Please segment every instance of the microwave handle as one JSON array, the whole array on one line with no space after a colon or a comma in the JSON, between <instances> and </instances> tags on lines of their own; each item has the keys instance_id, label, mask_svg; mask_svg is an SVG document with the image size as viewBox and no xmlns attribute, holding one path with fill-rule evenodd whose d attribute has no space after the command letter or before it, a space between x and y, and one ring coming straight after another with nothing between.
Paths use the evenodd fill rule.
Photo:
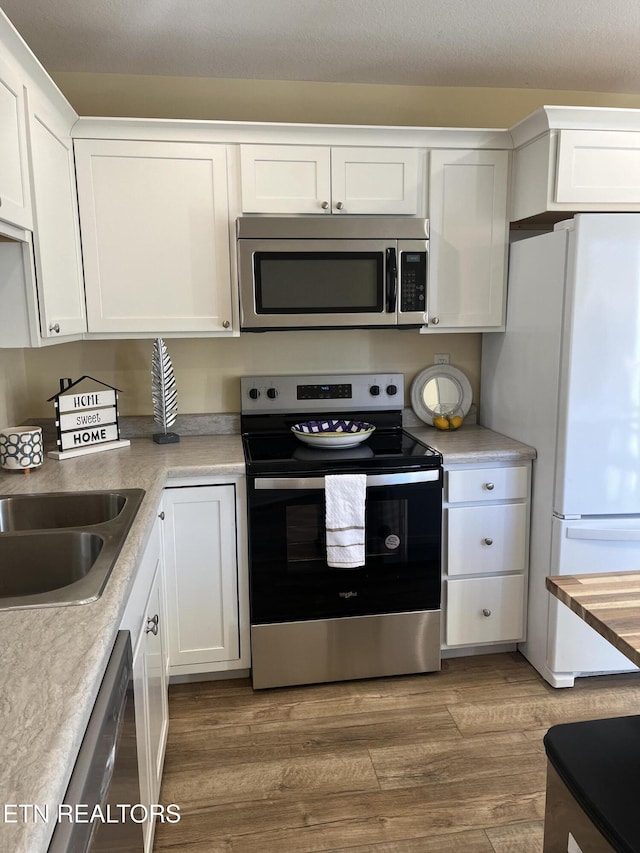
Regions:
<instances>
[{"instance_id":1,"label":"microwave handle","mask_svg":"<svg viewBox=\"0 0 640 853\"><path fill-rule=\"evenodd\" d=\"M387 313L395 313L396 309L397 291L397 269L396 248L386 248L386 287Z\"/></svg>"}]
</instances>

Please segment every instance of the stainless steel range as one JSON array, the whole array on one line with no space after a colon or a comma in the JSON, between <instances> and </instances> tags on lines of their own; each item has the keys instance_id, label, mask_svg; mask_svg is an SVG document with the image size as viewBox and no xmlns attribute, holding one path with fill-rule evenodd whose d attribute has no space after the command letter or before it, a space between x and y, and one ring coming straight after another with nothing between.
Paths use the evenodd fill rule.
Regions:
<instances>
[{"instance_id":1,"label":"stainless steel range","mask_svg":"<svg viewBox=\"0 0 640 853\"><path fill-rule=\"evenodd\" d=\"M401 429L405 378L400 374L350 374L346 375L249 377L241 379L242 409L241 426L247 470L252 660L253 687L259 688L439 670L440 662L442 456ZM337 567L328 558L327 511L328 489L340 488L348 478L366 486L362 545L362 566ZM376 428L358 446L319 448L303 443L290 429L295 423L344 419L371 424Z\"/></svg>"}]
</instances>

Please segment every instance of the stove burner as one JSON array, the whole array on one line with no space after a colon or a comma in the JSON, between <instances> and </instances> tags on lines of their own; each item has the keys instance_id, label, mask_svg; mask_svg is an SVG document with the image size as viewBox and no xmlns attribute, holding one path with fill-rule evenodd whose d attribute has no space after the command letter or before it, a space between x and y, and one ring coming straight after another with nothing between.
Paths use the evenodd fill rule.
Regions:
<instances>
[{"instance_id":1,"label":"stove burner","mask_svg":"<svg viewBox=\"0 0 640 853\"><path fill-rule=\"evenodd\" d=\"M371 459L374 455L373 450L367 445L360 445L360 446L349 448L338 448L322 449L307 447L297 447L293 452L293 459L308 461L315 461L319 462L331 460Z\"/></svg>"}]
</instances>

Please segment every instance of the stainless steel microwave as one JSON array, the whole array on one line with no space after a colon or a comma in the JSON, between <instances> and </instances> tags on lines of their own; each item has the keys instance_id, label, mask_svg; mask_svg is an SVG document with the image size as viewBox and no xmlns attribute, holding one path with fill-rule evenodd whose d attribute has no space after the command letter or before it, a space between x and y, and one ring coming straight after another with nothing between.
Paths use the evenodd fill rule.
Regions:
<instances>
[{"instance_id":1,"label":"stainless steel microwave","mask_svg":"<svg viewBox=\"0 0 640 853\"><path fill-rule=\"evenodd\" d=\"M237 226L238 267L242 331L260 331L290 329L311 329L419 326L425 323L428 265L428 220L419 218L335 216L261 217L238 217Z\"/></svg>"}]
</instances>

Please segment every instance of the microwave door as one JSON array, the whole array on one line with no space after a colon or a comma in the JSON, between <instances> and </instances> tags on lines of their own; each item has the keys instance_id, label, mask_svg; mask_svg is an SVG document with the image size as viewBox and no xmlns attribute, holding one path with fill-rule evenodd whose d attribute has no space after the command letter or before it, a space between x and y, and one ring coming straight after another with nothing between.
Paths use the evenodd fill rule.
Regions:
<instances>
[{"instance_id":1,"label":"microwave door","mask_svg":"<svg viewBox=\"0 0 640 853\"><path fill-rule=\"evenodd\" d=\"M260 331L278 329L385 327L397 325L397 310L394 297L397 257L395 240L375 240L304 239L298 240L264 239L240 239L238 243L238 257L242 326L247 331Z\"/></svg>"}]
</instances>

